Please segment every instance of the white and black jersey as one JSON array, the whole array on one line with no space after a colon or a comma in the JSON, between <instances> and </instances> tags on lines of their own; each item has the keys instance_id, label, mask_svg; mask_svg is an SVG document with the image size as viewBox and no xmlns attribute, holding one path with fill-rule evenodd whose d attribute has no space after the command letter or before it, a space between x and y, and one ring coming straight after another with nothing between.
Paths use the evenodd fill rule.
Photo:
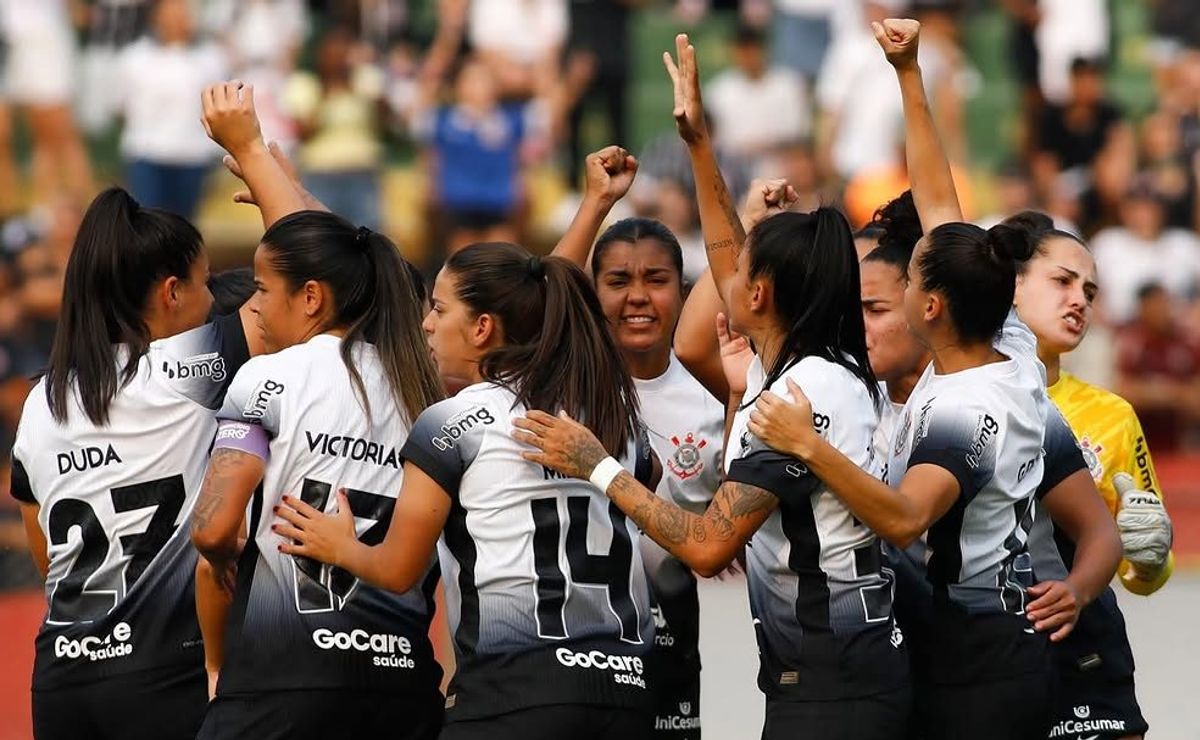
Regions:
<instances>
[{"instance_id":1,"label":"white and black jersey","mask_svg":"<svg viewBox=\"0 0 1200 740\"><path fill-rule=\"evenodd\" d=\"M336 506L335 492L345 488L360 541L374 545L384 540L402 482L403 460L400 453L411 425L394 400L376 349L368 343L355 343L350 355L365 384L369 415L355 392L341 354L341 338L323 334L279 352L249 361L235 377L220 413L222 435L239 433L238 425L227 426L225 420L263 427L270 440L262 489L250 508L250 540L239 562L237 587L218 692L223 696L275 690L353 688L391 693L410 690L427 694L442 678L428 638L436 573L432 572L419 587L399 595L360 582L346 571L278 552L282 537L270 530L276 520L271 511L287 493L325 512Z\"/></svg>"},{"instance_id":2,"label":"white and black jersey","mask_svg":"<svg viewBox=\"0 0 1200 740\"><path fill-rule=\"evenodd\" d=\"M236 314L182 334L152 342L132 379L112 397L107 425L97 426L86 417L74 388L68 396L69 416L62 425L52 417L42 379L26 400L13 451L12 493L20 501L39 504L38 520L47 540L50 565L46 583L47 615L37 638L33 689L44 690L99 681L112 676L174 665L198 668L204 659L194 603L195 554L186 525L203 480L208 451L216 429L215 412L235 371L247 360L248 352L240 318ZM123 345L117 351L117 368L123 368L129 352Z\"/></svg>"},{"instance_id":3,"label":"white and black jersey","mask_svg":"<svg viewBox=\"0 0 1200 740\"><path fill-rule=\"evenodd\" d=\"M722 452L725 410L721 404L671 355L667 371L654 379L634 379L642 419L651 447L662 463L662 476L655 492L664 499L697 514L702 514L722 481ZM640 540L654 605L655 635L651 675L654 680L656 730L678 733L699 732L699 604L696 575L689 568L644 534Z\"/></svg>"},{"instance_id":4,"label":"white and black jersey","mask_svg":"<svg viewBox=\"0 0 1200 740\"><path fill-rule=\"evenodd\" d=\"M1033 566L1028 544L1035 517L1034 499L1045 472L1044 442L1050 403L1045 391L1045 371L1036 355L1036 338L1011 311L995 347L1009 359L941 376L928 367L909 398L893 440L888 471L889 484L896 488L910 467L922 464L936 465L953 474L961 491L952 506L906 553L915 581L927 583L931 602L922 604L912 617L921 621L928 638L927 650L916 649L920 666L922 654L941 656L931 674L937 681L954 683L1030 670L1019 660L1011 660L1032 630L1024 619L992 621L996 631L971 628L970 615L1024 615L1027 588L1033 584Z\"/></svg>"},{"instance_id":5,"label":"white and black jersey","mask_svg":"<svg viewBox=\"0 0 1200 740\"><path fill-rule=\"evenodd\" d=\"M567 478L521 457L529 448L512 439L513 420L526 414L509 389L481 382L427 409L417 421L401 455L435 480L452 497L452 507L439 547L450 627L458 663L446 702L448 721L479 719L534 706L571 703L641 708L649 705L644 660L654 638L648 590L635 524L589 482ZM645 438L632 442L620 459L643 484L650 479L654 459Z\"/></svg>"},{"instance_id":6,"label":"white and black jersey","mask_svg":"<svg viewBox=\"0 0 1200 740\"><path fill-rule=\"evenodd\" d=\"M892 579L882 564L880 543L874 532L856 520L843 503L797 459L771 449L747 430L752 401L735 414L726 456L727 480L756 486L775 494L780 504L749 542L746 553L751 610L756 622L761 656L760 687L770 699L833 700L868 696L903 686L908 663L892 615ZM879 475L871 444L878 417L874 403L864 384L845 368L821 358L806 357L791 367L768 389L786 398L788 378L799 386L812 403L814 428L831 444L866 471ZM749 368L746 399L753 399L762 391L766 373L757 357Z\"/></svg>"}]
</instances>

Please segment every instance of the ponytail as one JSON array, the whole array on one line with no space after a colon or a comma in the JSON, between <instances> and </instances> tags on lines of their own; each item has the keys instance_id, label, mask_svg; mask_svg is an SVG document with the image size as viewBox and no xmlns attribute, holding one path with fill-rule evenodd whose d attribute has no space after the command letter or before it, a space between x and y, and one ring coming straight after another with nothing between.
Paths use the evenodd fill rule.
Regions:
<instances>
[{"instance_id":1,"label":"ponytail","mask_svg":"<svg viewBox=\"0 0 1200 740\"><path fill-rule=\"evenodd\" d=\"M810 213L787 212L775 215L759 223L748 237L751 277L768 276L775 287L773 294L775 312L787 332L778 358L767 371L763 389L768 388L804 357L815 356L844 367L863 383L872 399L878 403L882 397L868 358L861 301L861 288L857 255L849 225L837 210L824 207Z\"/></svg>"},{"instance_id":2,"label":"ponytail","mask_svg":"<svg viewBox=\"0 0 1200 740\"><path fill-rule=\"evenodd\" d=\"M635 387L607 326L605 316L591 284L582 270L562 258L530 256L523 248L502 242L472 245L449 257L445 268L457 277L458 297L475 313L495 316L507 342L486 354L479 365L482 376L513 391L517 404L553 413L562 409L589 427L608 451L619 454L636 433L638 407Z\"/></svg>"},{"instance_id":3,"label":"ponytail","mask_svg":"<svg viewBox=\"0 0 1200 740\"><path fill-rule=\"evenodd\" d=\"M123 189L113 187L96 196L83 217L65 272L62 305L45 378L47 400L52 416L60 423L67 421L70 389L74 386L86 417L99 427L107 423L112 397L133 378L150 342L150 332L143 315L152 286L170 276L186 281L203 247L200 233L184 218L162 210L143 208ZM118 369L117 344L124 344L128 350L123 366Z\"/></svg>"},{"instance_id":4,"label":"ponytail","mask_svg":"<svg viewBox=\"0 0 1200 740\"><path fill-rule=\"evenodd\" d=\"M1026 210L1007 218L999 224L1023 232L1032 249L1027 259L1016 259L1016 270L1018 274L1025 274L1033 258L1046 253L1046 244L1051 239L1063 238L1073 241L1083 248L1088 249L1087 244L1077 235L1055 227L1053 219L1048 215L1041 212Z\"/></svg>"},{"instance_id":5,"label":"ponytail","mask_svg":"<svg viewBox=\"0 0 1200 740\"><path fill-rule=\"evenodd\" d=\"M1010 226L998 225L987 231L969 223L953 222L940 225L930 232L927 246L918 258L922 291L940 293L946 301L950 318L961 340L968 342L990 342L1001 328L1013 304L1017 264L1034 254L1033 243L1026 232Z\"/></svg>"},{"instance_id":6,"label":"ponytail","mask_svg":"<svg viewBox=\"0 0 1200 740\"><path fill-rule=\"evenodd\" d=\"M422 328L421 304L412 271L389 239L364 227L357 229L337 215L315 211L301 211L282 218L268 229L262 240L272 267L280 273L294 291L310 280L326 283L333 295L334 310L328 328L346 327L339 351L361 405L369 416L371 411L363 379L353 360L354 345L363 341L375 346L395 402L410 424L427 407L443 397L442 385L428 353Z\"/></svg>"}]
</instances>

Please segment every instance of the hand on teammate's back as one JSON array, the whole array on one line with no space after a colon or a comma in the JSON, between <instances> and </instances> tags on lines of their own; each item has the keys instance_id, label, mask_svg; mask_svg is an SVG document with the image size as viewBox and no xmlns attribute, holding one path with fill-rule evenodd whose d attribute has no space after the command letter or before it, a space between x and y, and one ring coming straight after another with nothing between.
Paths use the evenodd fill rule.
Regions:
<instances>
[{"instance_id":1,"label":"hand on teammate's back","mask_svg":"<svg viewBox=\"0 0 1200 740\"><path fill-rule=\"evenodd\" d=\"M676 38L676 53L678 60L673 59L670 52L664 52L663 60L673 85L673 96L674 100L673 113L679 135L690 147L706 142L709 137L705 120L700 88L699 74L694 47L690 43L687 34L678 34Z\"/></svg>"},{"instance_id":2,"label":"hand on teammate's back","mask_svg":"<svg viewBox=\"0 0 1200 740\"><path fill-rule=\"evenodd\" d=\"M813 413L811 403L801 389L791 378L787 378L789 393L792 398L791 402L769 391L765 391L759 396L751 413L748 428L757 437L773 449L803 460L810 456L814 442L820 438L813 425Z\"/></svg>"},{"instance_id":3,"label":"hand on teammate's back","mask_svg":"<svg viewBox=\"0 0 1200 740\"><path fill-rule=\"evenodd\" d=\"M254 104L252 85L245 85L239 81L231 81L208 86L201 94L203 111L202 121L211 139L235 157L246 148L262 141L261 131Z\"/></svg>"},{"instance_id":4,"label":"hand on teammate's back","mask_svg":"<svg viewBox=\"0 0 1200 740\"><path fill-rule=\"evenodd\" d=\"M1042 581L1027 589L1027 593L1035 599L1026 606L1026 615L1033 624L1034 629L1040 632L1050 632L1050 640L1056 642L1068 636L1078 620L1081 602L1074 588L1067 581Z\"/></svg>"},{"instance_id":5,"label":"hand on teammate's back","mask_svg":"<svg viewBox=\"0 0 1200 740\"><path fill-rule=\"evenodd\" d=\"M915 67L917 63L920 23L911 19L886 19L881 22L872 22L872 29L876 39L883 50L889 63L897 69Z\"/></svg>"},{"instance_id":6,"label":"hand on teammate's back","mask_svg":"<svg viewBox=\"0 0 1200 740\"><path fill-rule=\"evenodd\" d=\"M586 180L585 197L595 197L610 207L622 198L629 190L635 178L639 164L636 158L620 146L611 145L587 156L585 160Z\"/></svg>"}]
</instances>

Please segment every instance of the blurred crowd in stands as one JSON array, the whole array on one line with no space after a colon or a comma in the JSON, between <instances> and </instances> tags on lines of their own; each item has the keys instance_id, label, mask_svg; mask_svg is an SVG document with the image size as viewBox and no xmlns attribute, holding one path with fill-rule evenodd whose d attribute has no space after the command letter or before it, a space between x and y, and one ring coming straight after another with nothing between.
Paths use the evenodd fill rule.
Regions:
<instances>
[{"instance_id":1,"label":"blurred crowd in stands","mask_svg":"<svg viewBox=\"0 0 1200 740\"><path fill-rule=\"evenodd\" d=\"M869 30L869 21L910 13L922 21L921 67L968 213L985 226L1025 208L1041 209L1090 240L1100 273L1099 320L1068 368L1125 396L1136 406L1156 454L1200 448L1200 15L1193 0L347 0L0 0L0 448L7 449L29 382L45 361L55 325L64 268L83 209L101 184L121 180L142 204L170 209L208 224L206 203L226 199L217 151L199 121L201 87L227 77L251 83L266 137L280 144L299 168L309 189L334 210L359 224L392 231L410 258L434 271L449 250L482 240L510 240L548 248L574 213L585 152L619 142L640 159L639 178L617 217L634 213L662 219L684 244L686 277L694 281L705 264L688 159L668 114L669 94L649 105L637 94L645 78L667 91L665 73L635 60L651 58L639 28L713 29L697 43L706 60L704 93L724 171L734 189L744 189L753 177L787 177L807 208L838 203L856 227L867 224L876 208L906 188L899 90ZM969 127L969 113L986 100L976 26L1003 30L999 54L1013 103L1004 116ZM1123 105L1113 93L1116 63L1140 71L1147 106ZM1001 142L1000 156L979 157L978 130ZM647 119L653 110L652 131L635 135L633 121ZM245 259L256 237L252 230L237 248ZM400 188L387 185L392 173L407 173Z\"/></svg>"}]
</instances>

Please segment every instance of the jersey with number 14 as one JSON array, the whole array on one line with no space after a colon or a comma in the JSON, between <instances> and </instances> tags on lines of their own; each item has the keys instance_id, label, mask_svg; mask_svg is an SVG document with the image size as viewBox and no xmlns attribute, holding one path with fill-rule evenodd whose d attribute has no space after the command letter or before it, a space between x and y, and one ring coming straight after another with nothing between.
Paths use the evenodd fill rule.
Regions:
<instances>
[{"instance_id":1,"label":"jersey with number 14","mask_svg":"<svg viewBox=\"0 0 1200 740\"><path fill-rule=\"evenodd\" d=\"M47 615L37 638L33 689L46 690L101 681L111 676L153 669L201 670L203 656L194 603L194 576L197 557L185 525L198 494L216 427L215 414L230 378L248 355L240 318L236 314L182 334L152 342L132 378L112 399L106 426L96 426L85 416L76 392L69 393L67 422L59 424L50 413L43 379L27 397L13 452L13 495L22 502L39 505L38 521L47 541L50 564L46 582ZM118 368L122 368L129 350L118 346Z\"/></svg>"},{"instance_id":2,"label":"jersey with number 14","mask_svg":"<svg viewBox=\"0 0 1200 740\"><path fill-rule=\"evenodd\" d=\"M259 424L271 440L261 494L250 508L250 540L239 562L238 580L218 692L224 696L274 690L333 688L432 694L442 677L427 636L433 611L432 596L436 572L411 591L399 595L361 583L345 571L278 551L282 538L270 529L278 520L271 511L287 493L324 512L335 508L337 490L345 489L360 541L378 545L387 532L402 481L403 462L399 454L410 425L393 399L376 349L367 343L356 344L351 353L366 389L370 414L365 412L341 357L341 339L324 333L280 352L251 360L235 377L220 413L222 435L239 431L239 424Z\"/></svg>"},{"instance_id":3,"label":"jersey with number 14","mask_svg":"<svg viewBox=\"0 0 1200 740\"><path fill-rule=\"evenodd\" d=\"M439 548L457 667L447 698L447 721L484 718L529 707L556 704L584 704L619 707L644 706L648 699L645 662L654 635L646 576L634 523L588 482L570 478L521 458L530 448L512 439L513 421L526 413L510 390L490 383L479 383L429 408L419 417L402 452L405 459L425 472L449 494L452 503ZM623 464L645 484L653 464L649 444L643 436L620 455Z\"/></svg>"}]
</instances>

